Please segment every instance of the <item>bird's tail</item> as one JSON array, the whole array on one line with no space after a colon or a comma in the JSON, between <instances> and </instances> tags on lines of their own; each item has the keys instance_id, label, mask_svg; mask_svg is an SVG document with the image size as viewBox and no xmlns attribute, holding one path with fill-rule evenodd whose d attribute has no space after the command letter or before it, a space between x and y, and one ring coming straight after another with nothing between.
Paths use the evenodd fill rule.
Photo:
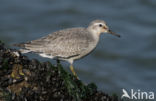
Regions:
<instances>
[{"instance_id":1,"label":"bird's tail","mask_svg":"<svg viewBox=\"0 0 156 101\"><path fill-rule=\"evenodd\" d=\"M26 49L20 49L19 51L22 53L27 53L32 52L30 50Z\"/></svg>"},{"instance_id":2,"label":"bird's tail","mask_svg":"<svg viewBox=\"0 0 156 101\"><path fill-rule=\"evenodd\" d=\"M22 53L27 53L32 52L28 49L26 49L26 45L25 47L26 43L21 43L17 44L13 44L13 46L19 47L23 49L18 50Z\"/></svg>"},{"instance_id":3,"label":"bird's tail","mask_svg":"<svg viewBox=\"0 0 156 101\"><path fill-rule=\"evenodd\" d=\"M13 46L20 47L21 48L25 48L25 43L20 43L18 44L13 44Z\"/></svg>"}]
</instances>

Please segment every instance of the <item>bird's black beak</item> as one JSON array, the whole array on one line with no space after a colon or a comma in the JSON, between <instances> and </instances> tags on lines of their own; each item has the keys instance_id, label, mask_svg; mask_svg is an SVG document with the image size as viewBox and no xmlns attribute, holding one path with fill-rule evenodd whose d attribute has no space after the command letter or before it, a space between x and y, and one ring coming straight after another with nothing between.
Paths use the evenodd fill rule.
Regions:
<instances>
[{"instance_id":1,"label":"bird's black beak","mask_svg":"<svg viewBox=\"0 0 156 101\"><path fill-rule=\"evenodd\" d=\"M120 37L120 35L115 33L110 30L108 30L108 34L109 33L118 37Z\"/></svg>"}]
</instances>

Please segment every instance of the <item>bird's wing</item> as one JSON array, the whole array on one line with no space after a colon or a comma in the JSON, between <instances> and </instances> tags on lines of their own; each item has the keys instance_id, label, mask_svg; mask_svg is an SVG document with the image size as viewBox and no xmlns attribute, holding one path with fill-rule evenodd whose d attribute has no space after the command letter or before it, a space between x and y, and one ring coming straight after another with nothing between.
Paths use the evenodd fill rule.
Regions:
<instances>
[{"instance_id":1,"label":"bird's wing","mask_svg":"<svg viewBox=\"0 0 156 101\"><path fill-rule=\"evenodd\" d=\"M69 58L75 56L80 55L82 51L84 51L88 48L89 44L89 40L88 40L89 38L85 35L88 34L84 29L80 28L79 29L77 28L73 28L75 29L70 29L62 31L59 32L58 35L54 35L57 36L58 36L53 42L52 40L50 44L47 45L50 47L52 47L46 51L48 51L48 53L52 53L53 56L64 58Z\"/></svg>"},{"instance_id":2,"label":"bird's wing","mask_svg":"<svg viewBox=\"0 0 156 101\"><path fill-rule=\"evenodd\" d=\"M32 51L35 52L47 54L49 54L55 57L67 58L70 57L77 55L78 55L88 47L89 40L90 38L85 34L88 34L88 32L86 32L84 28L73 28L71 29L61 30L48 35L48 36L41 38L40 39L31 41L27 43L20 45L24 48Z\"/></svg>"}]
</instances>

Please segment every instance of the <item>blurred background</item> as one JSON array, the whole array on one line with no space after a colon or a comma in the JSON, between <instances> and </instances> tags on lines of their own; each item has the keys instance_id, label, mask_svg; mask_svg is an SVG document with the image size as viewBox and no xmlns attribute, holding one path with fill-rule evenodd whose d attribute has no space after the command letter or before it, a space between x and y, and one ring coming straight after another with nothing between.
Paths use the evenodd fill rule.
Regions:
<instances>
[{"instance_id":1,"label":"blurred background","mask_svg":"<svg viewBox=\"0 0 156 101\"><path fill-rule=\"evenodd\" d=\"M83 59L79 60L74 63L75 69L78 75L83 82L87 84L93 82L97 84L99 90L109 93L116 93L121 94L122 87L128 91L131 89L139 89L142 91L152 91L156 92L156 26L156 0L0 0L0 40L6 43L7 46L13 48L15 47L10 46L15 43L25 42L39 38L57 30L72 27L87 27L89 22L96 19L101 19L105 20L111 29L123 37L119 38L108 34L103 34L97 47L93 53ZM51 61L54 65L56 62L52 60L43 58L33 54L26 54L30 59L34 58L38 58L42 61ZM63 62L65 69L70 72L67 62Z\"/></svg>"}]
</instances>

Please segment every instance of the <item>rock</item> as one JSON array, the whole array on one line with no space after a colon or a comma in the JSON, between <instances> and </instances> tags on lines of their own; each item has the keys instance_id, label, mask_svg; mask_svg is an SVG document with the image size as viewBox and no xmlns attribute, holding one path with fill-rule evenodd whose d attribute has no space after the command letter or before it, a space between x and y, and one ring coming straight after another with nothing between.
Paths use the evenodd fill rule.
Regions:
<instances>
[{"instance_id":1,"label":"rock","mask_svg":"<svg viewBox=\"0 0 156 101\"><path fill-rule=\"evenodd\" d=\"M1 41L0 44L0 101L118 101L118 98L115 98L108 95L103 92L97 91L97 86L93 83L86 85L85 85L79 80L78 80L73 76L64 70L62 66L61 65L55 66L48 62L44 62L42 63L35 59L31 60L30 60L25 56L22 55L19 51L11 49L5 48L3 43Z\"/></svg>"}]
</instances>

